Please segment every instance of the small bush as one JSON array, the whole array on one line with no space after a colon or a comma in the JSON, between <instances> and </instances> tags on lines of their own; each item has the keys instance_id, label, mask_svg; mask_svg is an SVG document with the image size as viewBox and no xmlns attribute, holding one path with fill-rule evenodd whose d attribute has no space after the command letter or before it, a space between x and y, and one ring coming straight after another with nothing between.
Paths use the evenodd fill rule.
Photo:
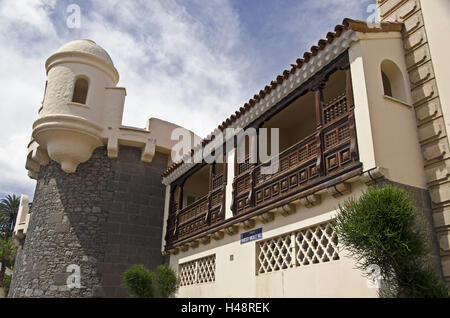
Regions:
<instances>
[{"instance_id":1,"label":"small bush","mask_svg":"<svg viewBox=\"0 0 450 318\"><path fill-rule=\"evenodd\" d=\"M176 273L167 265L161 265L157 267L155 272L151 272L143 265L133 265L123 273L123 284L128 288L130 296L140 298L149 298L158 297L167 298L173 296L177 289L178 283Z\"/></svg>"},{"instance_id":2,"label":"small bush","mask_svg":"<svg viewBox=\"0 0 450 318\"><path fill-rule=\"evenodd\" d=\"M414 266L408 270L406 270L397 277L398 283L398 294L400 297L419 298L447 298L450 296L448 288L435 273L432 269L426 267L422 268L418 266Z\"/></svg>"},{"instance_id":3,"label":"small bush","mask_svg":"<svg viewBox=\"0 0 450 318\"><path fill-rule=\"evenodd\" d=\"M178 283L176 274L172 268L168 265L161 265L156 268L156 273L155 273L158 292L159 296L164 298L168 298L174 295L177 289Z\"/></svg>"},{"instance_id":4,"label":"small bush","mask_svg":"<svg viewBox=\"0 0 450 318\"><path fill-rule=\"evenodd\" d=\"M130 296L140 298L153 298L155 290L154 278L154 274L147 269L144 265L138 264L131 267L124 272L122 281L124 285L128 288Z\"/></svg>"},{"instance_id":5,"label":"small bush","mask_svg":"<svg viewBox=\"0 0 450 318\"><path fill-rule=\"evenodd\" d=\"M9 289L11 283L12 275L5 275L2 280L0 277L0 287L7 289Z\"/></svg>"},{"instance_id":6,"label":"small bush","mask_svg":"<svg viewBox=\"0 0 450 318\"><path fill-rule=\"evenodd\" d=\"M351 198L339 206L339 211L334 224L339 240L339 244L349 251L352 256L357 260L357 265L364 273L370 264L377 264L380 268L383 281L383 289L380 295L389 296L420 297L447 297L448 289L432 271L426 268L428 249L424 221L419 218L415 206L404 190L391 185L384 186L369 187L368 192L364 193L358 200Z\"/></svg>"}]
</instances>

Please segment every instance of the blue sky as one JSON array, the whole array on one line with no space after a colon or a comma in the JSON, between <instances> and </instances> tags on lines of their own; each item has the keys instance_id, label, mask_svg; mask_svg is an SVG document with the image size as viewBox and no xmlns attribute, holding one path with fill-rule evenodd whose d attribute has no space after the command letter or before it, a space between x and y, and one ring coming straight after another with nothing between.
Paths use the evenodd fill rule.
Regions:
<instances>
[{"instance_id":1,"label":"blue sky","mask_svg":"<svg viewBox=\"0 0 450 318\"><path fill-rule=\"evenodd\" d=\"M144 127L147 118L155 117L170 121L185 127L204 137L226 118L285 69L328 32L345 18L366 19L371 13L367 11L370 4L374 4L375 0L195 0L125 1L111 0L72 1L42 0L0 0L0 93L3 98L0 107L0 198L8 193L33 195L35 181L28 178L25 168L26 151L34 121L43 96L45 81L44 61L64 43L81 38L91 38L108 51L121 77L118 85L127 88L124 117L124 125ZM67 8L73 2L81 8L80 28L69 28L66 23L69 15Z\"/></svg>"}]
</instances>

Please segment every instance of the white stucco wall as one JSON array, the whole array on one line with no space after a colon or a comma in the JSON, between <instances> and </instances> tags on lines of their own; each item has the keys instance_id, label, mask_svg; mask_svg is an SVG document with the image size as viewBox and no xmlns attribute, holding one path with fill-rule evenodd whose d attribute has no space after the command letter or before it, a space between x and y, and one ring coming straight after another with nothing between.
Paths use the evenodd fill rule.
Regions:
<instances>
[{"instance_id":1,"label":"white stucco wall","mask_svg":"<svg viewBox=\"0 0 450 318\"><path fill-rule=\"evenodd\" d=\"M256 241L240 244L240 234L249 231L240 227L238 233L231 236L226 233L223 239L216 241L212 238L210 243L206 245L201 244L196 248L190 248L185 252L180 251L178 255L170 255L170 265L177 271L179 264L214 254L216 255L216 277L215 282L197 284L180 287L177 297L376 297L376 289L367 287L366 279L359 270L354 269L355 264L353 259L346 257L344 251L340 252L340 260L294 268L256 275ZM263 235L262 240L288 233L330 220L334 214L338 203L347 198L347 195L337 199L327 194L322 196L322 203L312 208L298 207L297 213L287 216L277 215L273 221L266 224L256 221L254 229L261 227ZM352 195L359 196L366 186L359 183L354 183ZM229 261L232 254L233 260Z\"/></svg>"},{"instance_id":2,"label":"white stucco wall","mask_svg":"<svg viewBox=\"0 0 450 318\"><path fill-rule=\"evenodd\" d=\"M414 109L411 105L411 97L404 55L403 43L399 32L388 32L390 33L358 34L360 41L353 44L349 51L351 65L353 89L355 98L355 117L360 158L365 171L375 166L386 168L388 172L387 176L390 180L422 188L426 187L423 165L423 161L418 139ZM398 101L393 98L385 98L381 74L381 63L387 59L395 63L403 74L406 96L405 101Z\"/></svg>"}]
</instances>

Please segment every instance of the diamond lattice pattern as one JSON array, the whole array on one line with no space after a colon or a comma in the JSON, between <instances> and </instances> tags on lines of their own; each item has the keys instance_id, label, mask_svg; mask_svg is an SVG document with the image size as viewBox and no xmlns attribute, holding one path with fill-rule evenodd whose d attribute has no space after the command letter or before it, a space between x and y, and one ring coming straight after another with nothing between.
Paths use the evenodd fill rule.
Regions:
<instances>
[{"instance_id":1,"label":"diamond lattice pattern","mask_svg":"<svg viewBox=\"0 0 450 318\"><path fill-rule=\"evenodd\" d=\"M211 282L215 281L215 271L216 267L215 262L215 254L209 256L192 261L184 263L179 265L179 276L180 286L186 286L201 283Z\"/></svg>"},{"instance_id":2,"label":"diamond lattice pattern","mask_svg":"<svg viewBox=\"0 0 450 318\"><path fill-rule=\"evenodd\" d=\"M279 236L259 243L259 253L258 257L259 263L259 273L271 272L291 267L292 263L291 243L292 243L291 235L287 235Z\"/></svg>"},{"instance_id":3,"label":"diamond lattice pattern","mask_svg":"<svg viewBox=\"0 0 450 318\"><path fill-rule=\"evenodd\" d=\"M337 245L338 241L337 236L330 223L323 223L294 232L275 237L265 241L258 242L259 250L257 259L258 263L258 267L257 273L261 274L291 268L339 260L339 257Z\"/></svg>"}]
</instances>

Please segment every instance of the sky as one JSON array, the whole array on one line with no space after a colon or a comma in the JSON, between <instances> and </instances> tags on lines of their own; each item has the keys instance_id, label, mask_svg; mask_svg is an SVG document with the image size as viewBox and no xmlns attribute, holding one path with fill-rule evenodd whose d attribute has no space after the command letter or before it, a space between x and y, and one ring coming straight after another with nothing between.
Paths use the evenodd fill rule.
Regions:
<instances>
[{"instance_id":1,"label":"sky","mask_svg":"<svg viewBox=\"0 0 450 318\"><path fill-rule=\"evenodd\" d=\"M374 0L126 0L71 0L0 0L0 137L0 198L7 194L27 194L33 196L36 181L28 178L25 168L27 147L43 96L46 78L44 61L61 46L70 41L87 38L93 40L109 53L120 75L119 86L127 89L123 122L126 126L145 127L147 118L154 117L175 123L205 137L234 112L299 58L346 17L366 20L372 13ZM77 5L80 10L79 20L73 20L75 12L71 4Z\"/></svg>"}]
</instances>

